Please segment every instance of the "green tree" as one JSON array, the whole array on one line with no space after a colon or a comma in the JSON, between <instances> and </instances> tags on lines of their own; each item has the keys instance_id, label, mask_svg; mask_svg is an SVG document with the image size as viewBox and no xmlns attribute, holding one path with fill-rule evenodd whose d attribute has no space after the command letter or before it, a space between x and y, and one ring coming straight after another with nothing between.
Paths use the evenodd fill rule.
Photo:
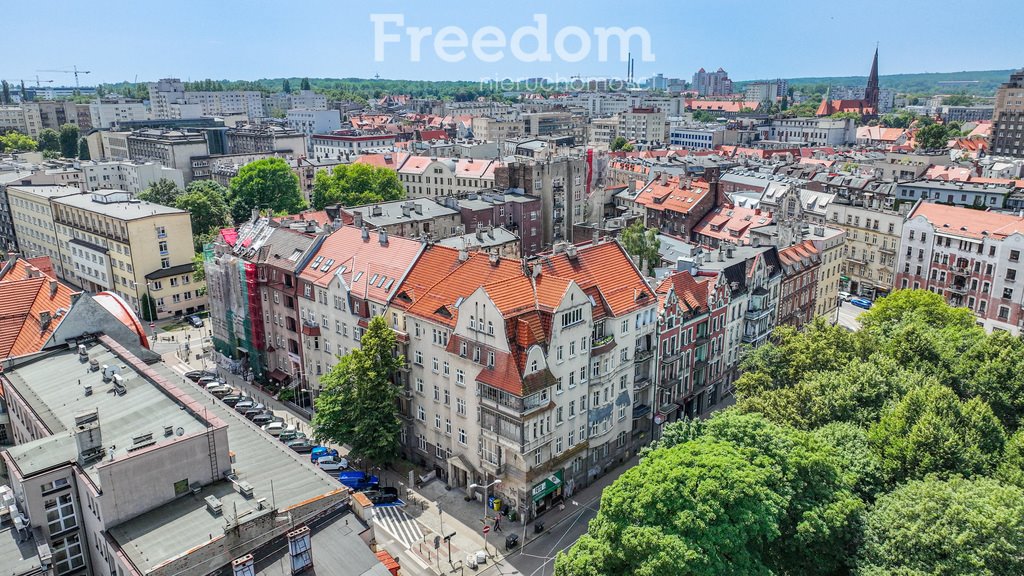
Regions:
<instances>
[{"instance_id":1,"label":"green tree","mask_svg":"<svg viewBox=\"0 0 1024 576\"><path fill-rule=\"evenodd\" d=\"M779 475L776 470L753 463L731 444L706 438L655 451L624 473L602 493L600 511L590 523L586 534L564 554L559 554L555 563L555 576L671 575L678 576L715 576L724 574L767 575L771 573L763 558L763 552L778 536L777 519L783 513L785 502L772 488Z\"/></svg>"},{"instance_id":2,"label":"green tree","mask_svg":"<svg viewBox=\"0 0 1024 576\"><path fill-rule=\"evenodd\" d=\"M304 78L302 79L300 89L303 90L311 90L311 86L310 83L309 78Z\"/></svg>"},{"instance_id":3,"label":"green tree","mask_svg":"<svg viewBox=\"0 0 1024 576\"><path fill-rule=\"evenodd\" d=\"M12 103L9 84L6 80L0 81L2 84L2 92L0 92L0 100L4 105L8 105Z\"/></svg>"},{"instance_id":4,"label":"green tree","mask_svg":"<svg viewBox=\"0 0 1024 576\"><path fill-rule=\"evenodd\" d=\"M960 106L971 106L974 102L974 98L965 92L960 92L962 93L947 96L941 100L941 105Z\"/></svg>"},{"instance_id":5,"label":"green tree","mask_svg":"<svg viewBox=\"0 0 1024 576\"><path fill-rule=\"evenodd\" d=\"M174 201L174 206L189 212L191 220L195 251L201 253L203 245L210 239L211 235L220 229L231 224L231 216L226 199L227 190L217 182L210 180L196 180L188 185L184 194L177 196Z\"/></svg>"},{"instance_id":6,"label":"green tree","mask_svg":"<svg viewBox=\"0 0 1024 576\"><path fill-rule=\"evenodd\" d=\"M942 149L946 148L951 137L950 132L947 126L940 124L931 124L918 130L915 137L918 147L924 149Z\"/></svg>"},{"instance_id":7,"label":"green tree","mask_svg":"<svg viewBox=\"0 0 1024 576\"><path fill-rule=\"evenodd\" d=\"M184 191L172 181L163 177L138 194L140 200L146 201L165 206L174 207L177 199Z\"/></svg>"},{"instance_id":8,"label":"green tree","mask_svg":"<svg viewBox=\"0 0 1024 576\"><path fill-rule=\"evenodd\" d=\"M78 147L78 158L81 160L90 160L91 156L89 151L87 139L83 137L79 140Z\"/></svg>"},{"instance_id":9,"label":"green tree","mask_svg":"<svg viewBox=\"0 0 1024 576\"><path fill-rule=\"evenodd\" d=\"M290 82L288 79L284 79L282 85L282 92L289 94L291 93L291 89Z\"/></svg>"},{"instance_id":10,"label":"green tree","mask_svg":"<svg viewBox=\"0 0 1024 576\"><path fill-rule=\"evenodd\" d=\"M692 112L692 119L696 122L708 123L716 121L716 116L708 111L702 110L696 110Z\"/></svg>"},{"instance_id":11,"label":"green tree","mask_svg":"<svg viewBox=\"0 0 1024 576\"><path fill-rule=\"evenodd\" d=\"M931 473L945 477L955 474L970 476L989 474L996 468L1005 444L1005 432L988 405L976 398L963 402L947 387L933 384L911 390L900 401L889 408L878 423L871 427L868 437L872 448L878 455L887 479L893 483L922 478Z\"/></svg>"},{"instance_id":12,"label":"green tree","mask_svg":"<svg viewBox=\"0 0 1024 576\"><path fill-rule=\"evenodd\" d=\"M612 142L610 146L610 151L617 151L622 150L625 146L629 144L628 140L624 137L618 135Z\"/></svg>"},{"instance_id":13,"label":"green tree","mask_svg":"<svg viewBox=\"0 0 1024 576\"><path fill-rule=\"evenodd\" d=\"M28 152L36 150L37 146L37 142L31 138L18 132L9 132L0 136L0 151L5 152Z\"/></svg>"},{"instance_id":14,"label":"green tree","mask_svg":"<svg viewBox=\"0 0 1024 576\"><path fill-rule=\"evenodd\" d=\"M653 276L655 268L661 263L660 250L660 241L656 230L652 228L647 229L641 221L637 220L620 234L620 242L629 254L640 259L637 266L642 272L646 271L649 276Z\"/></svg>"},{"instance_id":15,"label":"green tree","mask_svg":"<svg viewBox=\"0 0 1024 576\"><path fill-rule=\"evenodd\" d=\"M37 148L41 151L50 151L59 152L61 149L61 145L59 133L55 130L48 128L40 131L37 142Z\"/></svg>"},{"instance_id":16,"label":"green tree","mask_svg":"<svg viewBox=\"0 0 1024 576\"><path fill-rule=\"evenodd\" d=\"M350 446L353 457L380 464L387 464L398 458L401 427L398 411L399 388L392 380L406 360L396 353L396 336L382 316L372 318L360 342L361 346L340 357L338 363L322 379L323 391L315 400L316 413L312 422L316 438Z\"/></svg>"},{"instance_id":17,"label":"green tree","mask_svg":"<svg viewBox=\"0 0 1024 576\"><path fill-rule=\"evenodd\" d=\"M831 115L830 118L835 119L854 119L855 124L859 126L862 122L862 117L859 113L851 111L844 111L840 112L837 112Z\"/></svg>"},{"instance_id":18,"label":"green tree","mask_svg":"<svg viewBox=\"0 0 1024 576\"><path fill-rule=\"evenodd\" d=\"M998 331L986 336L979 335L969 349L959 356L954 383L957 393L964 398L976 397L986 401L1007 430L1014 431L1020 427L1020 419L1024 413L1024 340L1002 331Z\"/></svg>"},{"instance_id":19,"label":"green tree","mask_svg":"<svg viewBox=\"0 0 1024 576\"><path fill-rule=\"evenodd\" d=\"M196 289L197 296L201 296L206 295L207 291L205 283L205 261L202 253L195 253L193 260L193 280L197 285L202 284L201 288Z\"/></svg>"},{"instance_id":20,"label":"green tree","mask_svg":"<svg viewBox=\"0 0 1024 576\"><path fill-rule=\"evenodd\" d=\"M866 517L865 534L858 574L865 576L901 575L942 576L1014 576L1024 573L1024 493L1019 487L1003 485L992 479L982 478L971 480L960 478L945 480L930 478L922 481L912 481L881 497Z\"/></svg>"},{"instance_id":21,"label":"green tree","mask_svg":"<svg viewBox=\"0 0 1024 576\"><path fill-rule=\"evenodd\" d=\"M157 320L157 312L155 300L151 297L148 292L143 293L140 299L140 310L143 321L150 322Z\"/></svg>"},{"instance_id":22,"label":"green tree","mask_svg":"<svg viewBox=\"0 0 1024 576\"><path fill-rule=\"evenodd\" d=\"M1024 429L1020 429L1008 439L1004 448L1003 456L1001 460L994 476L1002 482L1024 488Z\"/></svg>"},{"instance_id":23,"label":"green tree","mask_svg":"<svg viewBox=\"0 0 1024 576\"><path fill-rule=\"evenodd\" d=\"M66 158L77 158L79 137L79 130L77 126L73 124L68 123L60 126L59 138L61 155Z\"/></svg>"},{"instance_id":24,"label":"green tree","mask_svg":"<svg viewBox=\"0 0 1024 576\"><path fill-rule=\"evenodd\" d=\"M884 481L881 462L871 449L868 440L867 432L862 428L854 424L842 422L834 422L823 426L813 431L812 435L831 450L836 459L837 464L847 483L860 498L866 502L873 502L876 496L881 493L884 487Z\"/></svg>"},{"instance_id":25,"label":"green tree","mask_svg":"<svg viewBox=\"0 0 1024 576\"><path fill-rule=\"evenodd\" d=\"M240 223L249 219L253 209L270 210L276 213L296 213L305 208L306 204L299 189L298 180L286 161L280 158L266 158L244 165L231 181L229 199L231 213L236 223Z\"/></svg>"},{"instance_id":26,"label":"green tree","mask_svg":"<svg viewBox=\"0 0 1024 576\"><path fill-rule=\"evenodd\" d=\"M355 206L385 201L397 200L405 198L405 191L395 171L362 163L336 165L332 170L320 170L315 173L312 197L313 207L318 210L330 205L339 204L346 206Z\"/></svg>"}]
</instances>

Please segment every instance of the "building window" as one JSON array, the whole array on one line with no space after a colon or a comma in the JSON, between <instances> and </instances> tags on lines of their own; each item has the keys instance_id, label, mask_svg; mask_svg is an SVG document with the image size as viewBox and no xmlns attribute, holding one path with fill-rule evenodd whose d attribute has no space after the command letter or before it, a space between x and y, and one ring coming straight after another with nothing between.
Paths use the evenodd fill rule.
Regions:
<instances>
[{"instance_id":1,"label":"building window","mask_svg":"<svg viewBox=\"0 0 1024 576\"><path fill-rule=\"evenodd\" d=\"M465 446L467 443L467 439L466 430L463 428L458 428L458 440L460 444Z\"/></svg>"},{"instance_id":2,"label":"building window","mask_svg":"<svg viewBox=\"0 0 1024 576\"><path fill-rule=\"evenodd\" d=\"M457 414L462 415L466 415L466 401L462 398L456 398L456 404Z\"/></svg>"},{"instance_id":3,"label":"building window","mask_svg":"<svg viewBox=\"0 0 1024 576\"><path fill-rule=\"evenodd\" d=\"M166 269L170 268L170 259L166 257L162 258L161 259L161 269Z\"/></svg>"},{"instance_id":4,"label":"building window","mask_svg":"<svg viewBox=\"0 0 1024 576\"><path fill-rule=\"evenodd\" d=\"M70 494L65 494L55 499L47 501L45 506L46 512L48 530L51 535L60 533L77 527L77 520L74 507L73 498Z\"/></svg>"}]
</instances>

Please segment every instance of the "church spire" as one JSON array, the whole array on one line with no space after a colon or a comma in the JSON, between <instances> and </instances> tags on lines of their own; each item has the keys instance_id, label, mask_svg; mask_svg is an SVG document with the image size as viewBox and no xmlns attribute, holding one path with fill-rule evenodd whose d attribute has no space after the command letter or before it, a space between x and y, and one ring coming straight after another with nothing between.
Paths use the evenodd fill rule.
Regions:
<instances>
[{"instance_id":1,"label":"church spire","mask_svg":"<svg viewBox=\"0 0 1024 576\"><path fill-rule=\"evenodd\" d=\"M876 48L873 59L865 90L865 98L866 104L872 108L877 113L879 98L878 62L878 47L876 43Z\"/></svg>"}]
</instances>

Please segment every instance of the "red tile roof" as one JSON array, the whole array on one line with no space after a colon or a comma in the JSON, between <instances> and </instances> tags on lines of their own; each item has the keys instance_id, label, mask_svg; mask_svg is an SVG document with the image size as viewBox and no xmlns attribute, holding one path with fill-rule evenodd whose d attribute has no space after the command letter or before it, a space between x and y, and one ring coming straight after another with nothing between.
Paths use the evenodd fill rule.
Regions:
<instances>
[{"instance_id":1,"label":"red tile roof","mask_svg":"<svg viewBox=\"0 0 1024 576\"><path fill-rule=\"evenodd\" d=\"M41 270L26 260L19 259L7 266L0 280L0 359L39 352L70 308L74 297L78 293L49 275L43 274ZM50 320L45 320L47 314Z\"/></svg>"},{"instance_id":2,"label":"red tile roof","mask_svg":"<svg viewBox=\"0 0 1024 576\"><path fill-rule=\"evenodd\" d=\"M688 271L680 271L671 274L660 283L656 290L659 295L666 296L672 291L686 309L695 313L703 313L708 311L709 294L713 286L712 277L706 276L699 276L695 277ZM664 307L664 299L660 305Z\"/></svg>"},{"instance_id":3,"label":"red tile roof","mask_svg":"<svg viewBox=\"0 0 1024 576\"><path fill-rule=\"evenodd\" d=\"M409 156L409 153L398 152L387 154L360 154L353 163L368 164L383 168L389 168L397 171Z\"/></svg>"},{"instance_id":4,"label":"red tile roof","mask_svg":"<svg viewBox=\"0 0 1024 576\"><path fill-rule=\"evenodd\" d=\"M585 291L597 286L613 316L619 316L630 313L640 308L654 303L654 295L643 276L637 269L628 255L617 241L577 247L576 256L571 258L567 253L541 255L542 274L549 274L574 281Z\"/></svg>"},{"instance_id":5,"label":"red tile roof","mask_svg":"<svg viewBox=\"0 0 1024 576\"><path fill-rule=\"evenodd\" d=\"M1001 239L1016 233L1024 233L1024 218L1015 215L964 208L928 202L920 202L909 216L908 220L921 216L927 219L935 228L936 232L940 233L969 238L992 238Z\"/></svg>"},{"instance_id":6,"label":"red tile roof","mask_svg":"<svg viewBox=\"0 0 1024 576\"><path fill-rule=\"evenodd\" d=\"M896 143L905 136L906 132L903 128L888 128L880 126L862 126L857 128L856 133L857 140L867 140L875 142Z\"/></svg>"},{"instance_id":7,"label":"red tile roof","mask_svg":"<svg viewBox=\"0 0 1024 576\"><path fill-rule=\"evenodd\" d=\"M446 130L436 129L434 130L424 130L420 132L420 140L424 141L435 140L446 140L448 137Z\"/></svg>"},{"instance_id":8,"label":"red tile roof","mask_svg":"<svg viewBox=\"0 0 1024 576\"><path fill-rule=\"evenodd\" d=\"M840 112L856 112L863 115L867 115L874 114L875 110L870 106L866 100L841 99L843 100L823 100L817 109L816 116L828 116Z\"/></svg>"},{"instance_id":9,"label":"red tile roof","mask_svg":"<svg viewBox=\"0 0 1024 576\"><path fill-rule=\"evenodd\" d=\"M652 180L645 188L642 182L637 182L637 189L642 188L635 201L648 209L661 211L666 210L681 213L688 213L710 191L707 182L696 180L691 181L683 180L676 176L672 176L664 182L659 179Z\"/></svg>"},{"instance_id":10,"label":"red tile roof","mask_svg":"<svg viewBox=\"0 0 1024 576\"><path fill-rule=\"evenodd\" d=\"M770 212L758 209L730 206L718 207L711 212L692 230L692 234L743 244L749 244L749 233L751 228L770 224L774 221Z\"/></svg>"},{"instance_id":11,"label":"red tile roof","mask_svg":"<svg viewBox=\"0 0 1024 576\"><path fill-rule=\"evenodd\" d=\"M712 100L686 100L687 107L693 110L701 110L711 112L739 113L743 108L749 108L755 111L759 108L761 102L751 101L734 101Z\"/></svg>"},{"instance_id":12,"label":"red tile roof","mask_svg":"<svg viewBox=\"0 0 1024 576\"><path fill-rule=\"evenodd\" d=\"M820 264L820 252L814 243L808 239L799 243L779 250L778 255L780 263L786 272L791 273L798 272L814 266Z\"/></svg>"},{"instance_id":13,"label":"red tile roof","mask_svg":"<svg viewBox=\"0 0 1024 576\"><path fill-rule=\"evenodd\" d=\"M390 236L385 246L381 244L377 233L371 232L365 241L362 237L361 229L351 226L344 226L325 237L319 248L299 274L300 278L325 288L339 272L352 294L379 302L388 302L395 293L403 278L415 260L422 247L420 242L406 238Z\"/></svg>"},{"instance_id":14,"label":"red tile roof","mask_svg":"<svg viewBox=\"0 0 1024 576\"><path fill-rule=\"evenodd\" d=\"M972 170L968 168L956 166L951 166L933 165L928 168L924 176L927 179L934 180L957 181L968 181L972 175Z\"/></svg>"}]
</instances>

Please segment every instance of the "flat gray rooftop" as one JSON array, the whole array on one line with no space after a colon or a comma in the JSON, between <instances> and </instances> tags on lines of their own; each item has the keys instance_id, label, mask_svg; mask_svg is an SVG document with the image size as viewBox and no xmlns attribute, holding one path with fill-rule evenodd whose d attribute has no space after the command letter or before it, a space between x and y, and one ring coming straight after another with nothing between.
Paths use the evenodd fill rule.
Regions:
<instances>
[{"instance_id":1,"label":"flat gray rooftop","mask_svg":"<svg viewBox=\"0 0 1024 576\"><path fill-rule=\"evenodd\" d=\"M182 427L187 435L205 431L205 423L181 409L181 404L117 357L103 345L97 342L87 346L88 357L96 359L100 366L118 367L128 392L122 396L114 394L114 384L102 382L102 371L90 372L88 362L82 362L76 350L69 350L25 364L4 373L13 386L53 435L13 447L7 450L24 477L77 459L77 446L71 432L77 414L97 409L104 446L116 446L115 457L125 455L134 437L149 433L156 439L162 438L164 426ZM103 460L95 460L84 468L96 485L102 488L95 466ZM86 384L92 384L92 395L86 396L83 389Z\"/></svg>"},{"instance_id":2,"label":"flat gray rooftop","mask_svg":"<svg viewBox=\"0 0 1024 576\"><path fill-rule=\"evenodd\" d=\"M310 573L319 576L390 576L390 572L378 560L357 534L367 527L349 511L343 514L335 514L322 523L311 525L311 545L313 561L313 569ZM286 542L282 542L278 548L262 558L257 558L255 564L257 576L292 576L289 556Z\"/></svg>"},{"instance_id":3,"label":"flat gray rooftop","mask_svg":"<svg viewBox=\"0 0 1024 576\"><path fill-rule=\"evenodd\" d=\"M180 387L213 415L227 423L229 448L234 454L233 469L239 481L246 481L254 487L254 496L251 500L241 496L227 480L203 487L199 495L183 497L114 527L109 532L139 569L145 571L166 560L201 545L224 532L226 520L237 515L255 515L258 499L266 498L271 508L283 509L333 492L343 487L336 479L310 464L308 455L294 452L190 381L186 380L163 364L152 365L154 370ZM222 501L222 516L215 516L207 511L204 498L212 494Z\"/></svg>"},{"instance_id":4,"label":"flat gray rooftop","mask_svg":"<svg viewBox=\"0 0 1024 576\"><path fill-rule=\"evenodd\" d=\"M26 539L22 539L21 535L12 528L0 529L0 576L16 576L34 573L42 568L35 542L31 536Z\"/></svg>"}]
</instances>

